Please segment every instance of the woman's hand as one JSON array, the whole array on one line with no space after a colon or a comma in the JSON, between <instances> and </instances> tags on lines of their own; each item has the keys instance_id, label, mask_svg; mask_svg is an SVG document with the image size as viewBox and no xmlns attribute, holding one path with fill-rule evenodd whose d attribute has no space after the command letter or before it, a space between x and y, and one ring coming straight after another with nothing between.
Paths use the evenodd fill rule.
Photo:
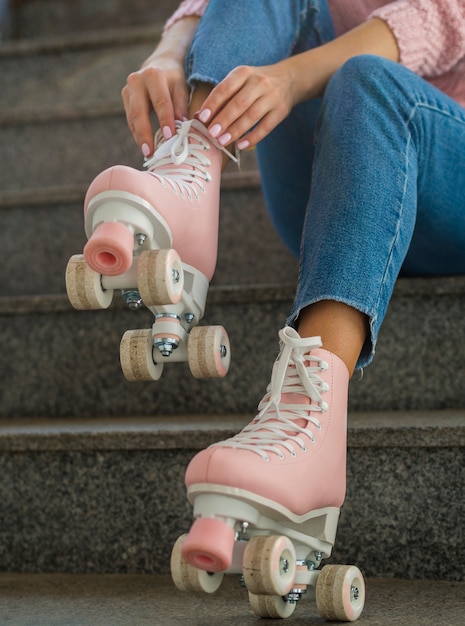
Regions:
<instances>
[{"instance_id":1,"label":"woman's hand","mask_svg":"<svg viewBox=\"0 0 465 626\"><path fill-rule=\"evenodd\" d=\"M376 54L395 61L399 61L399 51L396 40L388 25L380 19L373 18L339 37L318 47L288 58L273 65L259 67L241 66L234 69L221 83L217 85L206 99L197 116L203 123L207 124L210 134L218 139L221 144L227 145L236 141L238 149L244 149L255 145L275 128L289 113L293 106L301 102L322 96L330 77L350 58L362 54Z\"/></svg>"},{"instance_id":2,"label":"woman's hand","mask_svg":"<svg viewBox=\"0 0 465 626\"><path fill-rule=\"evenodd\" d=\"M125 108L127 121L130 130L145 156L153 154L153 131L150 116L152 108L157 117L164 136L168 139L175 131L175 119L179 120L187 117L188 95L183 64L169 55L156 56L152 55L140 70L132 73L128 76L127 83L121 92Z\"/></svg>"},{"instance_id":3,"label":"woman's hand","mask_svg":"<svg viewBox=\"0 0 465 626\"><path fill-rule=\"evenodd\" d=\"M166 32L155 50L142 66L140 70L130 74L122 91L122 96L128 124L136 142L146 157L152 155L154 148L154 135L149 113L154 110L165 138L169 138L175 131L175 119L181 120L188 116L188 91L184 69L184 59L197 27L199 18L190 16L178 21Z\"/></svg>"},{"instance_id":4,"label":"woman's hand","mask_svg":"<svg viewBox=\"0 0 465 626\"><path fill-rule=\"evenodd\" d=\"M203 123L208 124L209 133L224 146L237 141L239 150L254 146L274 129L290 112L296 101L296 94L294 77L288 62L284 61L273 65L258 67L240 66L231 71L225 79L215 87L205 101L197 116Z\"/></svg>"}]
</instances>

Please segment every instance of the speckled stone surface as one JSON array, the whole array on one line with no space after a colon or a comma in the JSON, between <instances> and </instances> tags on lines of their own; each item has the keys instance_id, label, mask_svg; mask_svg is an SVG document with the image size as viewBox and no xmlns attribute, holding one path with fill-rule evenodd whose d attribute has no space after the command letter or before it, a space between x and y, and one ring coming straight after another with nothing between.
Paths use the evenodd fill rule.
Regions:
<instances>
[{"instance_id":1,"label":"speckled stone surface","mask_svg":"<svg viewBox=\"0 0 465 626\"><path fill-rule=\"evenodd\" d=\"M17 119L18 115L29 113L28 120L33 120L47 109L58 111L74 106L82 111L84 106L108 104L121 104L120 92L129 73L136 70L149 55L160 35L160 29L153 28L154 24L149 29L129 29L123 33L114 34L110 30L94 35L87 34L78 38L33 42L27 41L4 43L0 52L0 69L4 82L0 100L0 119L9 114Z\"/></svg>"},{"instance_id":2,"label":"speckled stone surface","mask_svg":"<svg viewBox=\"0 0 465 626\"><path fill-rule=\"evenodd\" d=\"M135 24L144 24L164 21L174 10L178 4L177 0L159 0L155 2L148 0L133 0L129 5L123 0L99 0L98 4L90 0L81 0L69 3L58 0L49 0L39 5L35 2L25 1L15 4L18 36L31 38L80 31L88 31Z\"/></svg>"},{"instance_id":3,"label":"speckled stone surface","mask_svg":"<svg viewBox=\"0 0 465 626\"><path fill-rule=\"evenodd\" d=\"M86 242L83 213L83 197L73 202L47 203L46 199L38 205L30 201L27 205L0 209L0 247L4 255L0 270L0 295L14 296L65 293L65 267L71 255L81 253ZM297 262L280 242L269 220L260 190L257 186L250 188L232 188L226 184L221 196L221 212L219 234L219 255L213 285L290 284L296 281L297 271Z\"/></svg>"},{"instance_id":4,"label":"speckled stone surface","mask_svg":"<svg viewBox=\"0 0 465 626\"><path fill-rule=\"evenodd\" d=\"M121 373L119 363L119 342L126 329L151 327L153 318L147 310L135 314L118 306L107 311L79 312L72 310L65 297L0 300L0 339L4 348L0 357L0 373L3 383L0 392L0 416L39 417L182 414L253 413L265 390L278 349L278 333L292 307L292 288L252 287L218 287L210 290L204 324L223 324L231 337L232 361L230 372L223 380L196 380L191 377L186 364L167 365L161 379L155 383L128 383ZM463 316L465 300L464 277L454 279L400 280L379 339L377 357L360 382L356 376L350 385L350 409L360 411L461 408L463 404L463 382L465 375L465 322Z\"/></svg>"},{"instance_id":5,"label":"speckled stone surface","mask_svg":"<svg viewBox=\"0 0 465 626\"><path fill-rule=\"evenodd\" d=\"M183 485L183 472L190 458L200 449L235 432L247 421L246 417L186 418L177 421L168 417L161 419L62 421L4 422L0 424L0 519L0 571L47 572L167 572L171 547L178 536L189 529L192 520ZM341 516L333 558L336 562L357 564L368 576L455 580L464 580L465 543L462 530L464 514L463 486L465 482L465 414L459 412L351 416L349 432L348 492Z\"/></svg>"},{"instance_id":6,"label":"speckled stone surface","mask_svg":"<svg viewBox=\"0 0 465 626\"><path fill-rule=\"evenodd\" d=\"M2 574L0 578L0 609L4 626L139 626L180 626L188 621L189 626L205 626L212 623L216 626L276 624L276 620L256 618L249 607L245 590L241 588L234 577L227 577L218 592L212 595L192 594L177 592L168 576L148 575L20 575ZM367 582L367 597L364 611L357 623L361 626L458 626L463 623L465 583L458 583L370 579ZM293 615L283 623L293 626L308 626L327 623L319 617L314 600L310 594L299 602Z\"/></svg>"}]
</instances>

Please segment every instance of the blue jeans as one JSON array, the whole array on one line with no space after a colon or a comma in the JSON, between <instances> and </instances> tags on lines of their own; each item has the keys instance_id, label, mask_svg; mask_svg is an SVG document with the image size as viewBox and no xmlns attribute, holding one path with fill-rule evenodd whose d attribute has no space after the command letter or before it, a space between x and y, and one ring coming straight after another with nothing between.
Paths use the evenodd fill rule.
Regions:
<instances>
[{"instance_id":1,"label":"blue jeans","mask_svg":"<svg viewBox=\"0 0 465 626\"><path fill-rule=\"evenodd\" d=\"M321 300L342 301L369 316L371 330L356 367L364 367L373 359L378 334L398 275L445 275L465 273L465 109L421 78L400 65L376 56L364 55L350 59L330 80L323 98L298 105L280 125L256 147L265 199L273 223L287 246L300 260L299 278L294 307L288 322L293 324L302 308ZM188 80L191 85L198 81L217 84L237 65L266 65L329 41L335 36L325 0L235 0L233 4L220 0L210 0L186 60Z\"/></svg>"}]
</instances>

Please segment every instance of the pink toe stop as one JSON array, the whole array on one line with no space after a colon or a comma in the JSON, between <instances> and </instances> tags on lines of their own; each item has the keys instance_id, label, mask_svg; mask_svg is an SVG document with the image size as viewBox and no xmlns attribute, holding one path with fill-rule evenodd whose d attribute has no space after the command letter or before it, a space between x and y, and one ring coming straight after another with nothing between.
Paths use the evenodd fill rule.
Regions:
<instances>
[{"instance_id":1,"label":"pink toe stop","mask_svg":"<svg viewBox=\"0 0 465 626\"><path fill-rule=\"evenodd\" d=\"M218 572L226 570L231 564L235 538L235 532L233 528L221 520L208 518L200 518L195 521L182 547L182 557L196 568L211 572Z\"/></svg>"},{"instance_id":2,"label":"pink toe stop","mask_svg":"<svg viewBox=\"0 0 465 626\"><path fill-rule=\"evenodd\" d=\"M98 225L84 248L84 257L90 267L95 271L103 275L114 276L122 274L129 270L133 261L133 236L129 229L124 224L117 222L104 222Z\"/></svg>"}]
</instances>

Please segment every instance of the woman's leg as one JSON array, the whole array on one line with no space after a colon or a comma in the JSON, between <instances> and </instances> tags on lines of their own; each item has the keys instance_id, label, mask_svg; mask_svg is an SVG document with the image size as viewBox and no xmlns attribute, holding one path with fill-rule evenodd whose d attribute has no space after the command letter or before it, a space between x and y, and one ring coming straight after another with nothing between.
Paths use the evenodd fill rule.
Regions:
<instances>
[{"instance_id":1,"label":"woman's leg","mask_svg":"<svg viewBox=\"0 0 465 626\"><path fill-rule=\"evenodd\" d=\"M403 67L378 57L364 56L352 59L331 79L325 94L318 128L312 186L302 241L300 279L292 319L302 334L321 333L326 348L340 355L346 333L341 332L341 321L348 322L344 314L333 317L339 328L340 346L328 346L337 334L326 309L326 326L313 303L342 303L342 311L354 309L360 314L354 328L365 328L363 320L369 319L370 332L359 356L355 341L351 357L361 367L369 363L373 356L378 332L386 311L396 279L402 267L413 273L436 274L465 272L465 170L465 110L449 98ZM320 304L320 312L329 306Z\"/></svg>"}]
</instances>

